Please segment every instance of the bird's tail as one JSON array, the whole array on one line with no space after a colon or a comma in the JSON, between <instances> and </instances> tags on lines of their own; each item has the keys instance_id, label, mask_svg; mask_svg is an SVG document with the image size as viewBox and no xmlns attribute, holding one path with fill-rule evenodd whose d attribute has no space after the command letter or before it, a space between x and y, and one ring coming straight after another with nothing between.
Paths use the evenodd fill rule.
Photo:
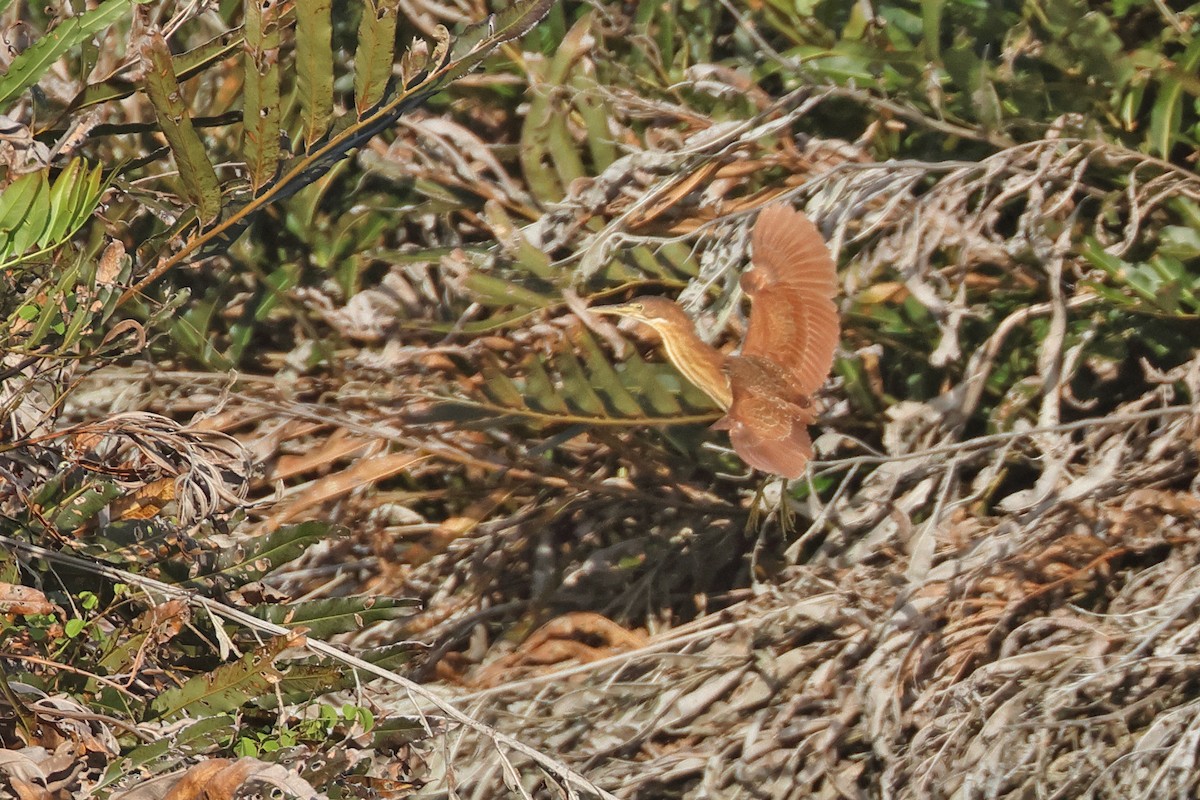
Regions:
<instances>
[{"instance_id":1,"label":"bird's tail","mask_svg":"<svg viewBox=\"0 0 1200 800\"><path fill-rule=\"evenodd\" d=\"M755 468L791 479L800 478L813 454L811 437L803 420L794 420L789 434L781 438L765 437L751 427L726 415L711 426L716 429L728 430L733 448L746 463Z\"/></svg>"}]
</instances>

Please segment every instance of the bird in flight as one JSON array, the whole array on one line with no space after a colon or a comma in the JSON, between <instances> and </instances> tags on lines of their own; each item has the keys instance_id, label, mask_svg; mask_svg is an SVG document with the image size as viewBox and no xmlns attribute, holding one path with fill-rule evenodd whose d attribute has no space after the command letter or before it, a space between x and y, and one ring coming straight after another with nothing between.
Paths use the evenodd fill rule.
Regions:
<instances>
[{"instance_id":1,"label":"bird in flight","mask_svg":"<svg viewBox=\"0 0 1200 800\"><path fill-rule=\"evenodd\" d=\"M699 338L692 321L677 303L658 296L642 296L623 304L592 307L593 312L631 318L649 326L659 334L665 354L678 371L727 412L713 427L728 431L734 451L750 466L790 479L799 478L812 456L812 444L807 428L817 417L811 397L828 377L839 338L839 321L836 307L837 277L834 261L819 231L806 216L784 205L772 205L761 211L752 231L752 268L740 277L740 286L752 302L747 334L737 355L725 355Z\"/></svg>"}]
</instances>

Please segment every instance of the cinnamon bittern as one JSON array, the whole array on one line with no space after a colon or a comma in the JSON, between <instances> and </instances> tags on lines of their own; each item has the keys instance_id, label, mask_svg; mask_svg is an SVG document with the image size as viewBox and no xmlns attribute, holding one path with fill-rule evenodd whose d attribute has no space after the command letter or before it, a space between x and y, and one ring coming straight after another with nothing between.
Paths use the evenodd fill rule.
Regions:
<instances>
[{"instance_id":1,"label":"cinnamon bittern","mask_svg":"<svg viewBox=\"0 0 1200 800\"><path fill-rule=\"evenodd\" d=\"M701 389L727 413L712 427L728 430L734 451L750 466L788 478L799 478L812 455L812 444L806 427L816 420L811 395L826 381L839 337L839 323L835 303L837 279L834 261L819 231L805 215L779 204L761 211L752 232L752 268L741 276L740 285L752 303L746 335L738 355L725 355L700 339L689 316L675 303L662 297L642 296L624 304L593 307L594 312L625 317L647 324L659 334L667 357L684 377Z\"/></svg>"}]
</instances>

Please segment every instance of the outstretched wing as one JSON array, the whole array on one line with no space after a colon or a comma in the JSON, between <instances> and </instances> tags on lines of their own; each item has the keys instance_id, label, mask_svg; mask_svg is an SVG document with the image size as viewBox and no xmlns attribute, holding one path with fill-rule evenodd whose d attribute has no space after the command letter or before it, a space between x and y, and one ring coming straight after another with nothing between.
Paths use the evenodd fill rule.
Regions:
<instances>
[{"instance_id":1,"label":"outstretched wing","mask_svg":"<svg viewBox=\"0 0 1200 800\"><path fill-rule=\"evenodd\" d=\"M837 273L832 257L818 230L806 216L783 205L773 205L761 211L752 232L753 268L742 275L741 286L752 302L748 331L741 351L744 355L766 358L784 368L792 378L793 388L804 395L811 395L826 381L840 334L837 310L833 300L837 292Z\"/></svg>"}]
</instances>

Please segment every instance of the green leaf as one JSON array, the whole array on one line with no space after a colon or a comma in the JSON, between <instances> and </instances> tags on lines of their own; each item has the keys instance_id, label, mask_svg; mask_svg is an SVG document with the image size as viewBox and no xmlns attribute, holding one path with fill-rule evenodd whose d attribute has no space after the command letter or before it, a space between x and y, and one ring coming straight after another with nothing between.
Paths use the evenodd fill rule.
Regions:
<instances>
[{"instance_id":1,"label":"green leaf","mask_svg":"<svg viewBox=\"0 0 1200 800\"><path fill-rule=\"evenodd\" d=\"M48 293L40 309L40 313L31 333L26 337L23 344L27 348L32 348L38 345L53 331L63 324L61 313L64 298L64 294L60 288L56 287Z\"/></svg>"},{"instance_id":2,"label":"green leaf","mask_svg":"<svg viewBox=\"0 0 1200 800\"><path fill-rule=\"evenodd\" d=\"M223 33L187 52L172 56L173 71L177 81L183 81L234 55L243 44L239 28ZM136 91L123 74L102 82L88 85L84 90L71 104L71 110L77 110L130 96Z\"/></svg>"},{"instance_id":3,"label":"green leaf","mask_svg":"<svg viewBox=\"0 0 1200 800\"><path fill-rule=\"evenodd\" d=\"M207 583L219 577L222 584L240 586L255 580L298 557L309 547L321 541L340 536L340 531L332 532L329 523L310 521L295 525L283 527L265 536L255 538L228 550L217 560L214 570L199 577L196 582Z\"/></svg>"},{"instance_id":4,"label":"green leaf","mask_svg":"<svg viewBox=\"0 0 1200 800\"><path fill-rule=\"evenodd\" d=\"M54 521L55 526L65 534L77 529L93 518L106 506L122 494L120 488L112 483L105 482L84 487L62 502Z\"/></svg>"},{"instance_id":5,"label":"green leaf","mask_svg":"<svg viewBox=\"0 0 1200 800\"><path fill-rule=\"evenodd\" d=\"M572 69L579 61L591 38L591 15L586 15L570 30L550 63L542 80L536 82L531 91L532 97L522 130L520 155L523 171L532 191L541 201L552 202L561 199L567 186L574 180L587 174L567 124L567 114L563 106L561 86L566 84Z\"/></svg>"},{"instance_id":6,"label":"green leaf","mask_svg":"<svg viewBox=\"0 0 1200 800\"><path fill-rule=\"evenodd\" d=\"M172 151L183 184L202 224L212 223L219 215L221 210L221 191L219 179L206 154L205 148L193 125L175 76L168 45L161 34L155 33L147 37L142 52L147 68L145 87L163 133Z\"/></svg>"},{"instance_id":7,"label":"green leaf","mask_svg":"<svg viewBox=\"0 0 1200 800\"><path fill-rule=\"evenodd\" d=\"M4 75L0 77L0 110L6 109L14 99L39 80L42 76L60 57L92 35L122 19L133 4L135 0L106 0L93 10L67 18L13 59ZM149 0L136 0L140 3Z\"/></svg>"},{"instance_id":8,"label":"green leaf","mask_svg":"<svg viewBox=\"0 0 1200 800\"><path fill-rule=\"evenodd\" d=\"M323 694L352 687L354 683L352 670L343 664L324 660L319 663L291 664L283 674L277 688L285 704L303 703ZM273 692L260 696L255 704L265 709L276 709L279 704L276 694Z\"/></svg>"},{"instance_id":9,"label":"green leaf","mask_svg":"<svg viewBox=\"0 0 1200 800\"><path fill-rule=\"evenodd\" d=\"M389 717L377 721L371 730L373 747L390 750L398 748L401 744L425 740L428 736L426 723L419 718L407 717Z\"/></svg>"},{"instance_id":10,"label":"green leaf","mask_svg":"<svg viewBox=\"0 0 1200 800\"><path fill-rule=\"evenodd\" d=\"M301 119L305 143L310 148L326 135L333 112L333 86L334 70L332 48L331 7L332 0L306 0L296 4L297 25L295 39L298 94L302 110Z\"/></svg>"},{"instance_id":11,"label":"green leaf","mask_svg":"<svg viewBox=\"0 0 1200 800\"><path fill-rule=\"evenodd\" d=\"M281 155L280 139L281 131L279 50L280 46L280 0L247 0L244 4L245 27L243 111L244 147L252 192L256 194L276 177Z\"/></svg>"},{"instance_id":12,"label":"green leaf","mask_svg":"<svg viewBox=\"0 0 1200 800\"><path fill-rule=\"evenodd\" d=\"M613 112L607 99L607 91L602 88L595 75L595 66L590 59L581 59L569 83L574 91L573 104L583 121L587 131L587 143L594 173L601 173L619 157L616 144L612 137L610 123Z\"/></svg>"},{"instance_id":13,"label":"green leaf","mask_svg":"<svg viewBox=\"0 0 1200 800\"><path fill-rule=\"evenodd\" d=\"M461 60L470 55L522 36L533 28L546 14L557 0L517 0L500 12L491 15L485 20L468 27L456 38L449 57L453 60Z\"/></svg>"},{"instance_id":14,"label":"green leaf","mask_svg":"<svg viewBox=\"0 0 1200 800\"><path fill-rule=\"evenodd\" d=\"M1200 230L1191 226L1165 226L1161 232L1161 243L1159 249L1159 253L1183 259L1192 259L1200 256Z\"/></svg>"},{"instance_id":15,"label":"green leaf","mask_svg":"<svg viewBox=\"0 0 1200 800\"><path fill-rule=\"evenodd\" d=\"M1200 37L1192 42L1174 67L1167 71L1161 82L1158 96L1151 112L1150 127L1147 144L1150 152L1168 158L1178 136L1182 117L1182 103L1186 82L1194 79L1197 69L1200 65Z\"/></svg>"},{"instance_id":16,"label":"green leaf","mask_svg":"<svg viewBox=\"0 0 1200 800\"><path fill-rule=\"evenodd\" d=\"M255 310L254 315L255 321L260 322L266 321L273 310L280 305L289 292L299 284L301 276L301 271L299 265L292 263L281 266L267 275L263 282L265 291L265 295Z\"/></svg>"},{"instance_id":17,"label":"green leaf","mask_svg":"<svg viewBox=\"0 0 1200 800\"><path fill-rule=\"evenodd\" d=\"M357 683L354 670L342 663L328 658L316 658L289 665L279 685L279 689L285 703L297 703L325 693L355 687ZM396 670L402 668L411 661L419 646L409 642L399 642L367 650L358 654L363 660L386 669ZM337 722L337 711L330 707L322 707L321 716L332 724ZM263 697L258 704L264 708L276 708L279 704L273 694Z\"/></svg>"},{"instance_id":18,"label":"green leaf","mask_svg":"<svg viewBox=\"0 0 1200 800\"><path fill-rule=\"evenodd\" d=\"M625 383L630 390L641 395L646 403L655 414L664 417L678 416L683 414L683 408L675 392L661 382L659 376L661 372L647 363L635 352L625 362L622 377L628 379Z\"/></svg>"},{"instance_id":19,"label":"green leaf","mask_svg":"<svg viewBox=\"0 0 1200 800\"><path fill-rule=\"evenodd\" d=\"M593 388L591 382L571 348L564 348L557 354L555 365L562 378L563 394L581 414L598 418L607 417L605 404Z\"/></svg>"},{"instance_id":20,"label":"green leaf","mask_svg":"<svg viewBox=\"0 0 1200 800\"><path fill-rule=\"evenodd\" d=\"M273 663L276 656L292 644L290 637L280 636L272 640L264 647L246 654L237 661L223 665L207 673L198 674L185 681L182 686L164 691L151 703L150 710L155 718L167 720L182 716L206 717L238 710L270 692L283 676Z\"/></svg>"},{"instance_id":21,"label":"green leaf","mask_svg":"<svg viewBox=\"0 0 1200 800\"><path fill-rule=\"evenodd\" d=\"M394 57L399 0L364 0L355 56L355 103L359 116L383 101L391 75Z\"/></svg>"},{"instance_id":22,"label":"green leaf","mask_svg":"<svg viewBox=\"0 0 1200 800\"><path fill-rule=\"evenodd\" d=\"M515 260L517 266L525 269L536 277L545 280L550 280L559 272L543 249L535 245L528 239L499 202L490 198L484 205L484 218L488 227L500 245L505 255Z\"/></svg>"},{"instance_id":23,"label":"green leaf","mask_svg":"<svg viewBox=\"0 0 1200 800\"><path fill-rule=\"evenodd\" d=\"M515 305L530 308L543 308L555 302L553 298L527 289L517 284L473 269L465 279L465 286L482 302L492 305L504 306Z\"/></svg>"},{"instance_id":24,"label":"green leaf","mask_svg":"<svg viewBox=\"0 0 1200 800\"><path fill-rule=\"evenodd\" d=\"M101 194L102 166L88 170L84 159L73 159L55 181L50 194L49 222L37 243L42 248L53 247L68 239L86 223L97 207Z\"/></svg>"},{"instance_id":25,"label":"green leaf","mask_svg":"<svg viewBox=\"0 0 1200 800\"><path fill-rule=\"evenodd\" d=\"M49 221L38 240L39 246L45 247L48 242L57 241L61 238L72 218L73 205L78 199L75 194L79 186L83 184L83 169L84 163L82 159L74 159L61 171L50 192Z\"/></svg>"},{"instance_id":26,"label":"green leaf","mask_svg":"<svg viewBox=\"0 0 1200 800\"><path fill-rule=\"evenodd\" d=\"M100 782L97 789L107 786L121 779L138 768L144 765L160 759L173 749L173 742L168 738L159 738L135 748L125 757L113 761Z\"/></svg>"},{"instance_id":27,"label":"green leaf","mask_svg":"<svg viewBox=\"0 0 1200 800\"><path fill-rule=\"evenodd\" d=\"M543 366L541 358L536 354L531 354L523 363L527 373L525 384L525 392L528 399L533 401L530 406L544 412L565 415L570 413L568 406L555 387L553 382Z\"/></svg>"},{"instance_id":28,"label":"green leaf","mask_svg":"<svg viewBox=\"0 0 1200 800\"><path fill-rule=\"evenodd\" d=\"M125 671L137 661L145 646L148 633L140 632L120 641L114 640L117 645L107 652L96 662L105 672L102 674L111 674Z\"/></svg>"},{"instance_id":29,"label":"green leaf","mask_svg":"<svg viewBox=\"0 0 1200 800\"><path fill-rule=\"evenodd\" d=\"M481 358L480 372L484 382L482 388L484 392L493 402L509 408L522 409L526 408L522 393L516 385L504 372L497 357L492 353L486 351Z\"/></svg>"},{"instance_id":30,"label":"green leaf","mask_svg":"<svg viewBox=\"0 0 1200 800\"><path fill-rule=\"evenodd\" d=\"M306 627L312 636L323 639L333 635L356 630L375 622L399 618L420 602L407 598L372 597L345 597L286 604L264 604L252 607L249 611L256 616L273 623L290 627Z\"/></svg>"},{"instance_id":31,"label":"green leaf","mask_svg":"<svg viewBox=\"0 0 1200 800\"><path fill-rule=\"evenodd\" d=\"M46 170L20 176L5 188L0 198L0 259L6 260L10 257L21 255L26 248L20 246L28 238L28 228L39 225L38 217L39 209L48 208L49 203L48 198L49 191ZM44 226L46 220L42 219L40 224Z\"/></svg>"},{"instance_id":32,"label":"green leaf","mask_svg":"<svg viewBox=\"0 0 1200 800\"><path fill-rule=\"evenodd\" d=\"M645 415L645 411L630 391L622 384L620 377L599 345L591 335L584 330L577 337L577 343L583 351L589 374L589 382L599 390L607 399L607 406L620 416L632 418Z\"/></svg>"},{"instance_id":33,"label":"green leaf","mask_svg":"<svg viewBox=\"0 0 1200 800\"><path fill-rule=\"evenodd\" d=\"M12 232L9 244L12 254L18 256L24 253L36 244L49 223L51 204L50 197L51 193L47 182L43 181L37 192L36 192L23 220Z\"/></svg>"},{"instance_id":34,"label":"green leaf","mask_svg":"<svg viewBox=\"0 0 1200 800\"><path fill-rule=\"evenodd\" d=\"M921 0L921 11L923 31L922 43L925 50L925 58L931 62L937 62L940 57L939 43L944 0Z\"/></svg>"},{"instance_id":35,"label":"green leaf","mask_svg":"<svg viewBox=\"0 0 1200 800\"><path fill-rule=\"evenodd\" d=\"M400 641L366 650L359 654L362 659L377 666L394 671L402 667L413 659L415 652L420 652L421 646L408 642Z\"/></svg>"},{"instance_id":36,"label":"green leaf","mask_svg":"<svg viewBox=\"0 0 1200 800\"><path fill-rule=\"evenodd\" d=\"M1150 267L1162 278L1163 282L1156 294L1159 298L1169 297L1172 306L1169 310L1176 313L1182 308L1186 308L1190 314L1200 310L1200 301L1196 295L1200 290L1197 279L1184 265L1179 259L1165 254L1161 252L1151 258Z\"/></svg>"},{"instance_id":37,"label":"green leaf","mask_svg":"<svg viewBox=\"0 0 1200 800\"><path fill-rule=\"evenodd\" d=\"M444 85L472 71L499 45L524 35L537 24L555 4L556 0L517 0L501 12L490 15L486 20L467 27L454 41L443 62L439 63L437 49L431 59L434 69L439 70L435 80L431 81L427 91Z\"/></svg>"}]
</instances>

